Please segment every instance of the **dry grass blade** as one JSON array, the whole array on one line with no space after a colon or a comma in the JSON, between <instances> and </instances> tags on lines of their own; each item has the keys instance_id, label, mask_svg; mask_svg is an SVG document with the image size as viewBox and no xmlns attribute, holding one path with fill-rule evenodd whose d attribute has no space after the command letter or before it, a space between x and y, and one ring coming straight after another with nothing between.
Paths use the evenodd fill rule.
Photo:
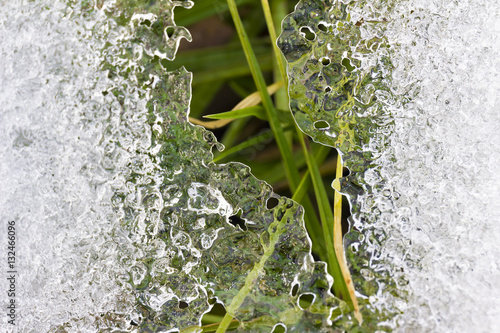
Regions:
<instances>
[{"instance_id":1,"label":"dry grass blade","mask_svg":"<svg viewBox=\"0 0 500 333\"><path fill-rule=\"evenodd\" d=\"M215 129L223 127L232 122L235 119L223 119L212 121L205 121L199 120L195 118L189 117L190 122L196 125L200 125L208 129ZM251 94L237 104L232 110L237 110L253 106L260 104L262 100L259 92L258 91ZM281 81L273 84L267 87L267 92L272 96L277 90L283 86L283 82Z\"/></svg>"},{"instance_id":2,"label":"dry grass blade","mask_svg":"<svg viewBox=\"0 0 500 333\"><path fill-rule=\"evenodd\" d=\"M342 194L340 194L340 183L339 179L343 176L343 172L342 159L339 154L337 159L336 178L332 185L332 187L336 190L334 196L334 224L333 233L335 252L339 265L351 299L354 312L354 315L361 325L362 321L363 321L355 293L355 289L349 269L347 266L345 256L343 244L341 215L342 217Z\"/></svg>"}]
</instances>

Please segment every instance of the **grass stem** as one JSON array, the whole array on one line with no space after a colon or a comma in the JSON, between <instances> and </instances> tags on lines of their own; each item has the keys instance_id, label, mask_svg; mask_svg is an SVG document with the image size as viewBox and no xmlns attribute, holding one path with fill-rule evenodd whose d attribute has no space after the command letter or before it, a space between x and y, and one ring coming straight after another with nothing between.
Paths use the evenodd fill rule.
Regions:
<instances>
[{"instance_id":1,"label":"grass stem","mask_svg":"<svg viewBox=\"0 0 500 333\"><path fill-rule=\"evenodd\" d=\"M292 190L296 189L300 180L298 171L294 166L294 162L292 156L292 151L286 139L280 123L275 111L273 103L267 91L267 87L263 75L256 57L246 33L239 15L236 4L234 0L227 0L229 9L243 48L251 73L262 99L263 105L266 111L270 126L274 134L279 149L283 158L284 167L287 178L290 183Z\"/></svg>"}]
</instances>

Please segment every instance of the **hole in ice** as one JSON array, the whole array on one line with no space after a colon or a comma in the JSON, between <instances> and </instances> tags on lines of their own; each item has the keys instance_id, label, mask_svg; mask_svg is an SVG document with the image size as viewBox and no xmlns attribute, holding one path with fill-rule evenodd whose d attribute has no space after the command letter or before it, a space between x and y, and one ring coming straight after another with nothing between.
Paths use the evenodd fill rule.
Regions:
<instances>
[{"instance_id":1,"label":"hole in ice","mask_svg":"<svg viewBox=\"0 0 500 333\"><path fill-rule=\"evenodd\" d=\"M353 254L354 252L354 254L358 252L359 250L360 243L354 243L350 245L350 249Z\"/></svg>"},{"instance_id":2,"label":"hole in ice","mask_svg":"<svg viewBox=\"0 0 500 333\"><path fill-rule=\"evenodd\" d=\"M246 231L248 230L245 220L241 218L241 212L240 210L237 214L229 217L229 223L233 225L235 227L239 227L241 230Z\"/></svg>"},{"instance_id":3,"label":"hole in ice","mask_svg":"<svg viewBox=\"0 0 500 333\"><path fill-rule=\"evenodd\" d=\"M316 129L323 130L330 128L330 126L326 121L320 120L321 121L316 121L314 124L314 126Z\"/></svg>"},{"instance_id":4,"label":"hole in ice","mask_svg":"<svg viewBox=\"0 0 500 333\"><path fill-rule=\"evenodd\" d=\"M304 310L310 307L311 305L314 301L315 295L310 293L303 293L299 298L299 307Z\"/></svg>"},{"instance_id":5,"label":"hole in ice","mask_svg":"<svg viewBox=\"0 0 500 333\"><path fill-rule=\"evenodd\" d=\"M276 198L272 197L268 199L266 205L267 209L271 209L277 206L279 202L280 201Z\"/></svg>"},{"instance_id":6,"label":"hole in ice","mask_svg":"<svg viewBox=\"0 0 500 333\"><path fill-rule=\"evenodd\" d=\"M271 332L272 333L283 333L287 331L285 325L281 323L277 323L279 324L276 324Z\"/></svg>"},{"instance_id":7,"label":"hole in ice","mask_svg":"<svg viewBox=\"0 0 500 333\"><path fill-rule=\"evenodd\" d=\"M189 304L187 302L183 301L179 301L178 307L181 309L185 309L189 307Z\"/></svg>"},{"instance_id":8,"label":"hole in ice","mask_svg":"<svg viewBox=\"0 0 500 333\"><path fill-rule=\"evenodd\" d=\"M299 288L299 284L297 283L293 285L291 292L292 296L296 296Z\"/></svg>"},{"instance_id":9,"label":"hole in ice","mask_svg":"<svg viewBox=\"0 0 500 333\"><path fill-rule=\"evenodd\" d=\"M221 322L226 313L226 309L222 303L217 302L213 304L213 305L209 312L205 313L202 317L201 322L203 326L212 324L219 323Z\"/></svg>"},{"instance_id":10,"label":"hole in ice","mask_svg":"<svg viewBox=\"0 0 500 333\"><path fill-rule=\"evenodd\" d=\"M330 58L326 57L323 57L322 56L321 61L324 66L328 66L331 62Z\"/></svg>"},{"instance_id":11,"label":"hole in ice","mask_svg":"<svg viewBox=\"0 0 500 333\"><path fill-rule=\"evenodd\" d=\"M311 30L311 28L304 26L306 27L302 27L300 30L301 33L307 40L312 41L316 38L316 34Z\"/></svg>"},{"instance_id":12,"label":"hole in ice","mask_svg":"<svg viewBox=\"0 0 500 333\"><path fill-rule=\"evenodd\" d=\"M328 30L327 26L325 24L321 23L319 23L318 26L317 26L320 31L327 32Z\"/></svg>"},{"instance_id":13,"label":"hole in ice","mask_svg":"<svg viewBox=\"0 0 500 333\"><path fill-rule=\"evenodd\" d=\"M350 175L350 170L348 168L344 167L343 170L342 177L346 177Z\"/></svg>"},{"instance_id":14,"label":"hole in ice","mask_svg":"<svg viewBox=\"0 0 500 333\"><path fill-rule=\"evenodd\" d=\"M344 58L342 61L342 65L350 72L352 72L355 68L351 63L349 59L348 58Z\"/></svg>"},{"instance_id":15,"label":"hole in ice","mask_svg":"<svg viewBox=\"0 0 500 333\"><path fill-rule=\"evenodd\" d=\"M146 25L144 26L150 27L152 23L151 21L146 19L147 20L144 20L139 24L144 25Z\"/></svg>"},{"instance_id":16,"label":"hole in ice","mask_svg":"<svg viewBox=\"0 0 500 333\"><path fill-rule=\"evenodd\" d=\"M171 38L173 36L175 29L174 27L168 27L165 29L165 33L168 38Z\"/></svg>"}]
</instances>

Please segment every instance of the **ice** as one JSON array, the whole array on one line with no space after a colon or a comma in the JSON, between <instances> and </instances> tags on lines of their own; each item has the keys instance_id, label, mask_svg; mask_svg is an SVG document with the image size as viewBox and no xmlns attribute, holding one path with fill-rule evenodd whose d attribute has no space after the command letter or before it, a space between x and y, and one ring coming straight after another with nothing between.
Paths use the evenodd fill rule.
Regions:
<instances>
[{"instance_id":1,"label":"ice","mask_svg":"<svg viewBox=\"0 0 500 333\"><path fill-rule=\"evenodd\" d=\"M313 262L302 219L302 208L287 198L277 197L265 182L255 179L248 168L240 164L214 165L211 150L217 143L212 133L188 123L192 75L183 69L167 73L168 61L152 63L151 58L172 59L181 39L191 39L187 29L174 25L173 6L192 7L192 1L163 1L161 6L136 5L124 0L92 2L2 2L0 13L0 218L4 231L7 221L16 220L17 295L18 313L16 332L75 332L198 329L201 316L214 306L213 300L224 304L242 324L239 331L269 331L278 326L290 331L321 330L333 323L337 329L351 330L353 323L343 304L328 291L332 283L323 263ZM337 6L341 11L314 10L311 15L315 25L297 24L299 48L288 49L289 60L304 61L304 70L290 73L297 84L293 93L308 98L291 106L296 115L308 108L314 116L311 122L304 112L297 117L299 125L317 140L339 148L352 173L341 182L352 203L351 231L346 235L346 253L365 318L363 329L370 331L394 329L401 332L494 332L500 330L499 209L500 116L498 110L500 42L499 5L493 0L460 3L438 0L392 2L360 1ZM237 214L246 222L247 231L232 224L230 219ZM0 274L0 291L8 290L5 268ZM340 86L338 73L348 77L355 86ZM277 207L267 210L266 203L272 197L280 199ZM302 85L300 75L322 72ZM162 25L161 35L154 33L147 23ZM308 43L318 43L306 60L300 52L309 52ZM2 258L6 258L6 233L1 238ZM13 331L1 315L1 331ZM312 307L300 302L309 297L314 301ZM5 309L5 294L0 300ZM242 298L240 290L249 290Z\"/></svg>"},{"instance_id":2,"label":"ice","mask_svg":"<svg viewBox=\"0 0 500 333\"><path fill-rule=\"evenodd\" d=\"M463 331L492 332L500 329L500 321L496 314L500 313L500 290L494 281L500 281L500 274L495 264L500 253L498 214L500 206L497 199L500 189L498 160L500 152L500 118L498 110L500 28L497 21L500 10L497 2L454 3L435 1L414 1L397 7L390 37L397 46L392 58L397 76L393 82L395 90L404 91L410 102L394 111L395 127L391 137L387 156L380 159L381 173L391 189L401 195L393 201L393 218L389 226L381 225L386 231L399 230L398 239L384 250L386 258L401 258L399 263L408 282L409 297L401 309L405 313L398 319L404 329L423 331Z\"/></svg>"},{"instance_id":3,"label":"ice","mask_svg":"<svg viewBox=\"0 0 500 333\"><path fill-rule=\"evenodd\" d=\"M8 4L0 9L1 65L1 141L0 197L2 226L15 219L17 231L17 316L15 328L2 316L2 330L23 332L174 331L185 329L200 331L201 317L218 302L236 319L241 321L240 331L266 331L278 326L300 332L307 328L326 329L332 322L330 315L335 312L337 325L351 325L352 321L341 316L347 305L329 292L333 282L324 264L313 260L303 221L303 208L289 199L277 196L268 184L255 178L247 167L238 163L214 165L211 149L219 145L212 133L188 122L192 75L183 68L169 72L164 68L175 54L180 38L190 39L186 29L175 25L172 14L175 6L191 7L191 1L138 2L122 1ZM313 295L313 305L304 310L298 304L304 294ZM239 216L248 225L245 231L231 223L232 216ZM0 289L7 290L6 271L2 271ZM265 204L272 197L280 203L269 210ZM6 237L1 237L2 254L6 257ZM0 301L3 308L9 300L3 297Z\"/></svg>"},{"instance_id":4,"label":"ice","mask_svg":"<svg viewBox=\"0 0 500 333\"><path fill-rule=\"evenodd\" d=\"M382 1L322 2L303 0L284 22L284 32L280 39L280 46L289 63L291 108L299 127L317 141L338 148L352 173L342 181L343 191L350 196L352 208L351 230L346 236L346 250L358 294L370 303L364 310L364 316L400 331L433 332L490 332L499 330L500 290L496 285L500 278L496 262L499 254L500 228L498 224L500 180L498 163L500 150L498 99L499 81L499 4L494 1L461 3L445 1L403 1L388 3ZM331 134L313 125L319 121L326 121ZM328 70L330 66L337 68L337 74ZM336 108L329 108L331 97Z\"/></svg>"},{"instance_id":5,"label":"ice","mask_svg":"<svg viewBox=\"0 0 500 333\"><path fill-rule=\"evenodd\" d=\"M66 5L56 1L47 9L43 4L6 2L1 6L0 45L0 69L1 141L0 198L2 227L9 220L15 220L17 231L16 254L18 275L16 293L18 312L16 332L38 331L45 332L65 325L73 319L73 330L84 329L103 314L112 311L117 315L126 314L133 301L126 289L115 284L116 276L125 273L118 264L117 253L119 246L112 234L114 226L111 206L102 203L110 201L112 193L110 183L117 171L104 169L99 161L103 159L104 147L100 142L103 134L103 125L110 112L98 99L92 100L92 88L104 79L96 66L95 43L84 36L90 34L79 17L72 19ZM7 315L1 315L2 331L11 331ZM1 289L6 290L6 268L3 261ZM3 258L6 258L6 234L1 240ZM6 306L7 297L1 297L2 309ZM84 112L92 112L87 118Z\"/></svg>"}]
</instances>

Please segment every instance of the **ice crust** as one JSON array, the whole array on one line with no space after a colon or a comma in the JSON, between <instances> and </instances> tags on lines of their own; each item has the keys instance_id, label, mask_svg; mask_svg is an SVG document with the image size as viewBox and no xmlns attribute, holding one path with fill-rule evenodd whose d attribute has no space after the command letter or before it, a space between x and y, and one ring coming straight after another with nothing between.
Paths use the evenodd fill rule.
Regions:
<instances>
[{"instance_id":1,"label":"ice crust","mask_svg":"<svg viewBox=\"0 0 500 333\"><path fill-rule=\"evenodd\" d=\"M18 332L82 331L137 330L134 324L149 320L169 306L177 306L180 292L193 309L192 317L183 312L165 311L174 318L179 312L191 323L211 307L204 300L206 292L215 293L220 301L231 299L240 286L218 291L189 274L202 268L196 266L206 252L221 261L230 259L214 254L213 249L228 249L232 242L218 243L220 236L241 237L245 234L225 222L230 215L253 206L255 200L264 205L272 190L265 183L255 180L242 165L219 169L209 166L214 139L206 132L187 123L184 102L189 101L190 74L181 71L161 78L168 85L178 84L182 89L168 90L170 106L178 118L159 114L151 121L147 101L152 92L138 83L161 84L153 70L150 78L114 76L102 69L103 48L111 73L114 67L128 65L117 57L130 43L132 32L117 26L103 11L83 14L79 6L57 1L16 3L3 0L0 11L0 220L4 231L8 220L17 221L18 296ZM393 99L383 101L384 121L379 123L381 130L360 148L370 155L370 164L356 179L363 192L350 192L353 209L352 230L346 237L347 251L360 297L366 297L371 312L396 314L379 327L391 327L400 332L500 332L500 265L500 227L498 219L500 211L500 116L499 109L500 9L497 1L454 2L438 0L398 1L389 6L383 1L362 2L350 12L352 23L363 17L383 17L388 21L383 31L364 31L367 35L381 33L387 41L392 69L387 86ZM322 266L309 261L307 239L298 223L291 231L294 248L305 269L298 274L292 270L277 291L282 296L262 312L282 311L283 304L299 297L282 292L300 280L302 292L317 292L316 282L331 283ZM179 27L165 49L131 48L139 67L142 54L172 59L180 38L190 39L188 31ZM246 223L258 235L285 211L258 209ZM173 137L184 130L190 134L168 147L151 144L166 130ZM263 251L258 238L247 238L250 255L237 258L255 263ZM183 270L175 290L154 280L178 268ZM292 205L288 214L299 222L302 209L283 198L279 207ZM264 305L268 301L257 289L245 306ZM154 160L164 149L181 152L178 159ZM339 303L326 291L319 299L333 310ZM245 277L234 273L238 265L229 265L225 271L237 284ZM184 260L180 266L170 261L172 248ZM0 292L7 290L5 268L0 274ZM152 309L150 318L137 310L139 303ZM121 105L112 91L124 92L127 97ZM274 258L268 270L278 269L284 263ZM0 239L2 258L6 257L6 237ZM0 318L1 329L9 329L6 315ZM134 16L136 23L155 14L141 14ZM325 316L307 313L304 322ZM141 285L150 283L151 288L143 291ZM158 125L167 119L170 128ZM265 288L269 281L263 277L260 281ZM182 229L189 219L189 233ZM296 331L309 329L296 324ZM168 230L167 238L157 237ZM270 320L269 328L279 324ZM188 1L176 2L189 7ZM213 280L225 284L227 279Z\"/></svg>"},{"instance_id":2,"label":"ice crust","mask_svg":"<svg viewBox=\"0 0 500 333\"><path fill-rule=\"evenodd\" d=\"M5 19L1 27L2 118L1 211L3 221L15 220L17 227L17 287L18 321L15 330L21 332L94 332L114 331L129 332L200 331L201 317L219 301L241 324L238 331L269 331L276 325L287 327L288 331L328 330L332 314L341 315L346 305L329 292L333 282L324 263L314 261L303 222L303 210L296 202L275 195L268 184L255 178L246 166L238 163L214 165L211 149L219 146L211 132L188 122L192 75L183 68L168 73L164 60L173 58L180 38L191 38L185 28L175 26L172 13L175 6L191 7L191 1L137 2L123 0L94 3L30 3L23 6L8 4L0 13ZM314 295L314 305L307 310L300 307L299 298L305 293ZM228 219L238 213L246 224L246 232L231 224ZM233 300L245 286L247 290L239 305L234 305ZM278 206L268 209L266 203L271 196L279 200ZM162 38L165 26L174 30L170 38ZM5 315L2 319L2 329L12 330ZM349 326L353 322L341 316L340 324ZM4 270L0 287L7 290ZM1 240L3 252L6 248L6 237Z\"/></svg>"},{"instance_id":3,"label":"ice crust","mask_svg":"<svg viewBox=\"0 0 500 333\"><path fill-rule=\"evenodd\" d=\"M500 228L498 223L500 180L498 174L499 136L499 4L493 1L460 3L445 1L322 1L302 0L284 23L279 45L288 61L291 107L298 126L317 141L338 148L351 174L343 180L343 191L349 195L352 207L351 230L346 236L346 252L357 290L370 304L362 307L365 317L383 319L380 313L388 315L383 323L401 332L450 332L473 331L490 332L499 330L499 289L496 284L500 279L498 264ZM314 128L318 121L327 121L327 130ZM334 103L339 104L333 111L323 106ZM347 58L353 69L343 63Z\"/></svg>"},{"instance_id":4,"label":"ice crust","mask_svg":"<svg viewBox=\"0 0 500 333\"><path fill-rule=\"evenodd\" d=\"M100 162L104 159L105 148L102 142L104 120L110 116L110 112L99 99L90 100L95 88L107 79L97 70L98 60L95 52L99 46L88 36L92 33L85 27L86 20L71 19L66 5L56 1L50 2L50 9L38 2L19 3L11 1L0 5L0 143L0 216L4 236L1 240L2 258L6 258L6 222L16 220L17 236L16 249L18 278L16 291L17 311L16 332L48 332L73 320L74 330L84 330L103 313L110 311L126 314L133 301L125 288L116 285L117 276L126 274L119 269L117 252L119 247L113 234L114 226L113 212L109 204L112 195L110 184L117 171L104 169ZM3 259L0 287L2 291L2 309L6 308L6 267ZM0 321L3 333L13 329L7 322L8 317L3 314Z\"/></svg>"}]
</instances>

